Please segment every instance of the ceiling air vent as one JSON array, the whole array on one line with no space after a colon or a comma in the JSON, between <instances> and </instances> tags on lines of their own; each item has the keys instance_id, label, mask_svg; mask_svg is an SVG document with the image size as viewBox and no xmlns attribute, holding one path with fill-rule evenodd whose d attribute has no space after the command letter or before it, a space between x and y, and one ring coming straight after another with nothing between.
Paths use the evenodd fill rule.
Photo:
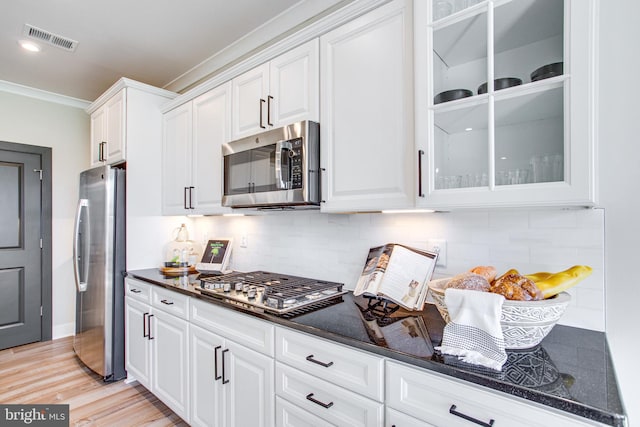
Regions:
<instances>
[{"instance_id":1,"label":"ceiling air vent","mask_svg":"<svg viewBox=\"0 0 640 427\"><path fill-rule=\"evenodd\" d=\"M69 38L63 37L25 23L23 34L25 36L71 52L75 51L78 42Z\"/></svg>"}]
</instances>

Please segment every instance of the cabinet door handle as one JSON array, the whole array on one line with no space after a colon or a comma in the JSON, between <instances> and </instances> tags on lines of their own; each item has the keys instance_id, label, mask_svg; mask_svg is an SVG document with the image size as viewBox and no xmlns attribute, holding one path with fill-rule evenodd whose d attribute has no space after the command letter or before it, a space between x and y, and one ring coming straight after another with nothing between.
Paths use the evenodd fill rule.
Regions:
<instances>
[{"instance_id":1,"label":"cabinet door handle","mask_svg":"<svg viewBox=\"0 0 640 427\"><path fill-rule=\"evenodd\" d=\"M333 407L333 402L325 403L313 398L314 394L315 393L311 393L306 396L306 399L321 406L325 408L330 408L332 405Z\"/></svg>"},{"instance_id":2,"label":"cabinet door handle","mask_svg":"<svg viewBox=\"0 0 640 427\"><path fill-rule=\"evenodd\" d=\"M141 290L134 288L133 287L130 291L130 292L135 293L137 294L142 292Z\"/></svg>"},{"instance_id":3,"label":"cabinet door handle","mask_svg":"<svg viewBox=\"0 0 640 427\"><path fill-rule=\"evenodd\" d=\"M314 355L313 354L306 357L306 360L324 367L328 367L332 366L334 362L330 362L326 363L314 359Z\"/></svg>"},{"instance_id":4,"label":"cabinet door handle","mask_svg":"<svg viewBox=\"0 0 640 427\"><path fill-rule=\"evenodd\" d=\"M260 117L259 124L260 128L265 129L267 129L266 128L263 123L263 105L266 101L264 99L260 99L260 110L259 108Z\"/></svg>"},{"instance_id":5,"label":"cabinet door handle","mask_svg":"<svg viewBox=\"0 0 640 427\"><path fill-rule=\"evenodd\" d=\"M164 299L160 301L162 303L166 305L173 305L174 303L174 302L166 300L167 299Z\"/></svg>"},{"instance_id":6,"label":"cabinet door handle","mask_svg":"<svg viewBox=\"0 0 640 427\"><path fill-rule=\"evenodd\" d=\"M418 150L418 197L424 197L424 195L422 189L422 158L424 154L424 150Z\"/></svg>"},{"instance_id":7,"label":"cabinet door handle","mask_svg":"<svg viewBox=\"0 0 640 427\"><path fill-rule=\"evenodd\" d=\"M271 121L271 100L275 99L270 95L268 95L267 100L267 123L269 126L273 126L273 124Z\"/></svg>"},{"instance_id":8,"label":"cabinet door handle","mask_svg":"<svg viewBox=\"0 0 640 427\"><path fill-rule=\"evenodd\" d=\"M492 419L487 423L484 422L472 417L457 411L456 410L456 405L452 404L449 410L449 413L484 427L492 427L495 421Z\"/></svg>"},{"instance_id":9,"label":"cabinet door handle","mask_svg":"<svg viewBox=\"0 0 640 427\"><path fill-rule=\"evenodd\" d=\"M187 193L188 187L183 187L183 206L185 210L188 209L187 204Z\"/></svg>"},{"instance_id":10,"label":"cabinet door handle","mask_svg":"<svg viewBox=\"0 0 640 427\"><path fill-rule=\"evenodd\" d=\"M225 360L224 356L229 350L230 349L227 349L223 350L221 355L222 357L222 384L226 384L229 383L229 379L226 379L225 372Z\"/></svg>"},{"instance_id":11,"label":"cabinet door handle","mask_svg":"<svg viewBox=\"0 0 640 427\"><path fill-rule=\"evenodd\" d=\"M193 191L195 187L191 186L189 188L189 209L194 209L193 202Z\"/></svg>"},{"instance_id":12,"label":"cabinet door handle","mask_svg":"<svg viewBox=\"0 0 640 427\"><path fill-rule=\"evenodd\" d=\"M99 161L106 161L104 153L105 152L104 148L106 144L106 142L104 141L99 144Z\"/></svg>"},{"instance_id":13,"label":"cabinet door handle","mask_svg":"<svg viewBox=\"0 0 640 427\"><path fill-rule=\"evenodd\" d=\"M155 316L152 314L151 314L147 317L148 321L148 339L151 340L155 339L156 338L151 335L152 329L151 322L151 318Z\"/></svg>"},{"instance_id":14,"label":"cabinet door handle","mask_svg":"<svg viewBox=\"0 0 640 427\"><path fill-rule=\"evenodd\" d=\"M149 335L149 334L147 326L147 318L149 315L149 313L147 312L143 314L143 337L148 337Z\"/></svg>"},{"instance_id":15,"label":"cabinet door handle","mask_svg":"<svg viewBox=\"0 0 640 427\"><path fill-rule=\"evenodd\" d=\"M326 168L320 167L319 170L318 178L319 184L319 193L321 201L321 203L325 203L327 202L323 199L322 198L323 192L323 188L322 184L323 180L323 175L326 171Z\"/></svg>"},{"instance_id":16,"label":"cabinet door handle","mask_svg":"<svg viewBox=\"0 0 640 427\"><path fill-rule=\"evenodd\" d=\"M219 376L218 373L218 352L221 348L221 346L216 346L214 349L214 380L216 381L222 378L222 376Z\"/></svg>"}]
</instances>

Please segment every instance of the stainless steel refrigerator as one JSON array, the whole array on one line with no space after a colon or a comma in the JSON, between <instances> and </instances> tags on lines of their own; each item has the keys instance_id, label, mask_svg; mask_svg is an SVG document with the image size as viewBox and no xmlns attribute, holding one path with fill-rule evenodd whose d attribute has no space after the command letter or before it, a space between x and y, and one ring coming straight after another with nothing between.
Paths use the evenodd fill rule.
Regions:
<instances>
[{"instance_id":1,"label":"stainless steel refrigerator","mask_svg":"<svg viewBox=\"0 0 640 427\"><path fill-rule=\"evenodd\" d=\"M76 331L74 339L74 350L85 365L103 377L104 381L113 381L121 379L127 375L124 366L124 286L125 264L125 170L106 166L100 166L80 173L79 199L76 213L73 250L73 256L76 287Z\"/></svg>"}]
</instances>

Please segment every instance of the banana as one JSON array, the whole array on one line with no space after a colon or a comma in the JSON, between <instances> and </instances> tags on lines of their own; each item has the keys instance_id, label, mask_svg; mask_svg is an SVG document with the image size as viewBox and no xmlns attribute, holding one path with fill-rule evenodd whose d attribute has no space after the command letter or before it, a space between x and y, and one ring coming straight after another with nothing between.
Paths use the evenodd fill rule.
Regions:
<instances>
[{"instance_id":1,"label":"banana","mask_svg":"<svg viewBox=\"0 0 640 427\"><path fill-rule=\"evenodd\" d=\"M525 275L529 279L533 280L537 287L542 291L544 298L549 298L574 286L587 277L592 273L592 269L590 266L582 265L575 265L568 269L557 273L540 272L535 274Z\"/></svg>"}]
</instances>

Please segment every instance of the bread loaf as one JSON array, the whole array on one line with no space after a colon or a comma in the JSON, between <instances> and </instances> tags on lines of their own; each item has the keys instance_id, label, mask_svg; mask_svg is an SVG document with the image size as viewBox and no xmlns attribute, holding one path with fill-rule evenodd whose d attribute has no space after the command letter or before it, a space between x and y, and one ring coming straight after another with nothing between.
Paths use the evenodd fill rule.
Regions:
<instances>
[{"instance_id":1,"label":"bread loaf","mask_svg":"<svg viewBox=\"0 0 640 427\"><path fill-rule=\"evenodd\" d=\"M506 299L524 301L539 300L543 299L542 292L538 288L533 281L522 275L513 273L511 274L506 274L497 279L491 286L489 290L491 292L503 295Z\"/></svg>"},{"instance_id":2,"label":"bread loaf","mask_svg":"<svg viewBox=\"0 0 640 427\"><path fill-rule=\"evenodd\" d=\"M470 270L470 272L478 274L484 276L487 280L490 283L494 281L497 275L497 270L492 266L476 266Z\"/></svg>"},{"instance_id":3,"label":"bread loaf","mask_svg":"<svg viewBox=\"0 0 640 427\"><path fill-rule=\"evenodd\" d=\"M490 285L487 279L482 275L470 272L465 272L455 276L446 284L445 288L466 289L470 290L485 291L483 292L489 291Z\"/></svg>"}]
</instances>

